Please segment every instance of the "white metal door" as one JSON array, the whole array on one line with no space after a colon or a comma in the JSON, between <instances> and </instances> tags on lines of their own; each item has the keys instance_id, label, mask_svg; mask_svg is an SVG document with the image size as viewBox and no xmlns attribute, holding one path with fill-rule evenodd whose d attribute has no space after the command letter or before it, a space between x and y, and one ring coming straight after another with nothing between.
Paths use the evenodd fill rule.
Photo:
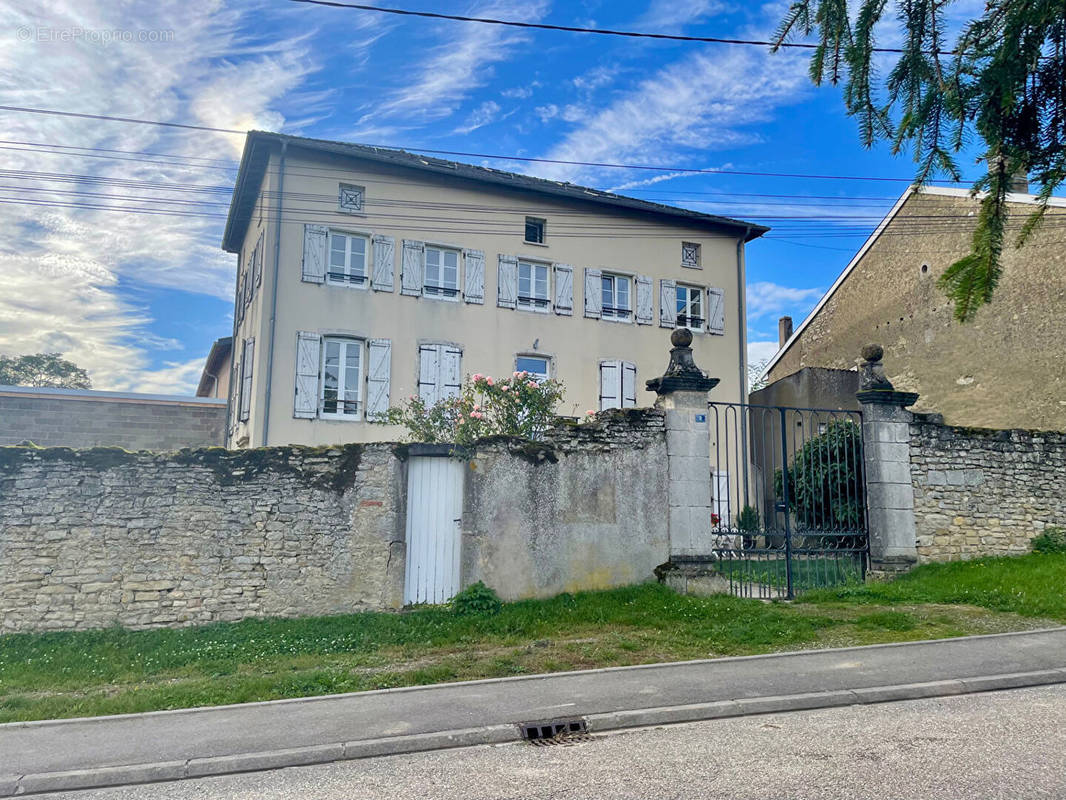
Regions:
<instances>
[{"instance_id":1,"label":"white metal door","mask_svg":"<svg viewBox=\"0 0 1066 800\"><path fill-rule=\"evenodd\" d=\"M411 456L408 466L408 494L406 528L406 571L404 597L405 604L424 603L445 603L459 591L461 522L464 469L464 462L451 457Z\"/></svg>"}]
</instances>

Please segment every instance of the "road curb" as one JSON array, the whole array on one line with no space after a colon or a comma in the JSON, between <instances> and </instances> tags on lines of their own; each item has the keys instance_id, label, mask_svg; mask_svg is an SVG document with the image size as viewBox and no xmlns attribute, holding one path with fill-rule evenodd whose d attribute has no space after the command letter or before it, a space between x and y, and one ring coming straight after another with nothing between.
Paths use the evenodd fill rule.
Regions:
<instances>
[{"instance_id":1,"label":"road curb","mask_svg":"<svg viewBox=\"0 0 1066 800\"><path fill-rule=\"evenodd\" d=\"M175 761L12 776L0 775L0 797L19 796L160 782L291 767L481 745L503 744L522 740L518 723L320 745L316 746ZM863 705L1066 683L1066 668L1021 672L928 682L788 695L745 698L687 705L639 709L584 715L590 732L601 733L624 729L854 705Z\"/></svg>"}]
</instances>

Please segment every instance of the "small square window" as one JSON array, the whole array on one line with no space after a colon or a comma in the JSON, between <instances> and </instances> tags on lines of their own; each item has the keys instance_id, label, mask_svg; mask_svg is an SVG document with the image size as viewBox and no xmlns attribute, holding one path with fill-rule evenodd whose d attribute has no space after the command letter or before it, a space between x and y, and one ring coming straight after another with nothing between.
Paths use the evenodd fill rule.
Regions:
<instances>
[{"instance_id":1,"label":"small square window","mask_svg":"<svg viewBox=\"0 0 1066 800\"><path fill-rule=\"evenodd\" d=\"M529 243L544 244L545 240L546 221L542 219L530 217L526 217L525 224L525 241Z\"/></svg>"},{"instance_id":2,"label":"small square window","mask_svg":"<svg viewBox=\"0 0 1066 800\"><path fill-rule=\"evenodd\" d=\"M700 243L682 242L682 267L699 269L701 266L701 248Z\"/></svg>"},{"instance_id":3,"label":"small square window","mask_svg":"<svg viewBox=\"0 0 1066 800\"><path fill-rule=\"evenodd\" d=\"M548 380L549 376L549 366L550 362L547 357L531 356L518 356L516 359L516 371L526 373L536 381L541 382Z\"/></svg>"},{"instance_id":4,"label":"small square window","mask_svg":"<svg viewBox=\"0 0 1066 800\"><path fill-rule=\"evenodd\" d=\"M361 186L345 184L341 183L339 187L339 211L349 213L362 213L364 210L365 188Z\"/></svg>"}]
</instances>

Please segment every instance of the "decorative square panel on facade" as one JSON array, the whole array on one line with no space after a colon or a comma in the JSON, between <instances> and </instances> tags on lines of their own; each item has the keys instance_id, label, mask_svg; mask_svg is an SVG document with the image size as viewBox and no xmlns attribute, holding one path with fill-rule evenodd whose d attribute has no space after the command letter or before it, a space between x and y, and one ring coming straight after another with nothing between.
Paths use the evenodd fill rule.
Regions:
<instances>
[{"instance_id":1,"label":"decorative square panel on facade","mask_svg":"<svg viewBox=\"0 0 1066 800\"><path fill-rule=\"evenodd\" d=\"M362 213L364 209L365 191L364 187L346 184L341 183L339 189L339 210L343 212L354 213Z\"/></svg>"},{"instance_id":2,"label":"decorative square panel on facade","mask_svg":"<svg viewBox=\"0 0 1066 800\"><path fill-rule=\"evenodd\" d=\"M689 268L700 268L700 244L696 243L682 242L682 266Z\"/></svg>"}]
</instances>

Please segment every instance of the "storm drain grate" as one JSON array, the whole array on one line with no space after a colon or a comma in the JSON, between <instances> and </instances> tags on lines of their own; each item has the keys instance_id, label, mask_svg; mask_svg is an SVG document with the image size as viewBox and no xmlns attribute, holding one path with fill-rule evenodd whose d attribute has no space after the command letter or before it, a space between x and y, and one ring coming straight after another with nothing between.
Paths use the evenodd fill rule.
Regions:
<instances>
[{"instance_id":1,"label":"storm drain grate","mask_svg":"<svg viewBox=\"0 0 1066 800\"><path fill-rule=\"evenodd\" d=\"M537 746L562 745L570 745L589 740L586 720L579 718L572 718L531 723L524 723L520 725L521 732L524 739Z\"/></svg>"}]
</instances>

